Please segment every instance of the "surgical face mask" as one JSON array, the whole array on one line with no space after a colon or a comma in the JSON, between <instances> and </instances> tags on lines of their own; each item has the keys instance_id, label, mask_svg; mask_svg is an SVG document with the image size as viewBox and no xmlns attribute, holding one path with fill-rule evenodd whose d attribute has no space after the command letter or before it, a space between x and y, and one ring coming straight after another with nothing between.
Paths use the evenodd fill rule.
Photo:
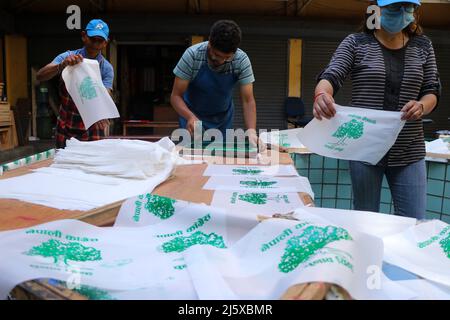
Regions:
<instances>
[{"instance_id":1,"label":"surgical face mask","mask_svg":"<svg viewBox=\"0 0 450 320\"><path fill-rule=\"evenodd\" d=\"M398 8L392 8L388 6L382 9L381 16L381 26L388 32L393 34L400 32L411 23L415 20L414 14L414 10L410 10L410 8L402 6Z\"/></svg>"}]
</instances>

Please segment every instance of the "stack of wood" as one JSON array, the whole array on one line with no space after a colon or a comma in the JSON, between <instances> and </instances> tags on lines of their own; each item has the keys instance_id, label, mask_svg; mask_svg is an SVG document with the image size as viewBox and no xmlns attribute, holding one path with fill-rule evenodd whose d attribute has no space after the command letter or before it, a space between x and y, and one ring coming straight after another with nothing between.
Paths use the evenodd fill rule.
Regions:
<instances>
[{"instance_id":1,"label":"stack of wood","mask_svg":"<svg viewBox=\"0 0 450 320\"><path fill-rule=\"evenodd\" d=\"M6 150L11 149L17 146L18 142L14 116L13 112L11 111L9 103L0 100L0 150Z\"/></svg>"},{"instance_id":2,"label":"stack of wood","mask_svg":"<svg viewBox=\"0 0 450 320\"><path fill-rule=\"evenodd\" d=\"M0 100L1 102L3 97L4 83L0 82Z\"/></svg>"}]
</instances>

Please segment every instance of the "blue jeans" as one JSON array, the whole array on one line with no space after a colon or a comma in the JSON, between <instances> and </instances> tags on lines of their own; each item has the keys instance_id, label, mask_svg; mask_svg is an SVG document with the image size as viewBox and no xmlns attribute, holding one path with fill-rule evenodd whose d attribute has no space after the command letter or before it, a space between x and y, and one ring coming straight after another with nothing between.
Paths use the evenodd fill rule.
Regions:
<instances>
[{"instance_id":1,"label":"blue jeans","mask_svg":"<svg viewBox=\"0 0 450 320\"><path fill-rule=\"evenodd\" d=\"M423 159L406 166L398 167L389 167L385 164L370 165L362 162L354 161L349 161L354 199L354 210L379 212L380 206L380 199L383 177L385 174L390 188L394 206L395 214L424 220L426 208L426 169L425 160Z\"/></svg>"}]
</instances>

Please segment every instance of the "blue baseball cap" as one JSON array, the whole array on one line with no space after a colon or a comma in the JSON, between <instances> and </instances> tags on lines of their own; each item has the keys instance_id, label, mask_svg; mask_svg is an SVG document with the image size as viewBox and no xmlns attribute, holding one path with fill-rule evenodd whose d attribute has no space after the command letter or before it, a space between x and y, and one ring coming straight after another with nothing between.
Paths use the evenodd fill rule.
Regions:
<instances>
[{"instance_id":1,"label":"blue baseball cap","mask_svg":"<svg viewBox=\"0 0 450 320\"><path fill-rule=\"evenodd\" d=\"M421 5L420 0L378 0L377 3L379 7L381 7L396 3L400 3L403 2L412 3L420 6Z\"/></svg>"},{"instance_id":2,"label":"blue baseball cap","mask_svg":"<svg viewBox=\"0 0 450 320\"><path fill-rule=\"evenodd\" d=\"M109 34L109 28L107 24L103 21L99 19L94 19L89 22L86 27L86 31L88 36L90 37L99 36L105 39L106 40L108 40Z\"/></svg>"}]
</instances>

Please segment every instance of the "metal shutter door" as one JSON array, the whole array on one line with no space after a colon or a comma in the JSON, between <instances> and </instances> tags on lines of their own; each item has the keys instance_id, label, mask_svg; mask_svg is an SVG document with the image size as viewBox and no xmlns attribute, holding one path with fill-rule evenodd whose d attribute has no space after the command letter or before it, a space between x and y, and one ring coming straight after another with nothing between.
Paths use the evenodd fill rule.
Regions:
<instances>
[{"instance_id":1,"label":"metal shutter door","mask_svg":"<svg viewBox=\"0 0 450 320\"><path fill-rule=\"evenodd\" d=\"M305 40L303 46L302 69L302 97L305 104L306 114L312 116L314 92L317 82L316 78L321 71L327 66L340 42L336 41L331 42L317 41L311 41ZM335 98L336 103L343 105L350 105L352 88L351 82L348 77L343 86L338 92Z\"/></svg>"},{"instance_id":2,"label":"metal shutter door","mask_svg":"<svg viewBox=\"0 0 450 320\"><path fill-rule=\"evenodd\" d=\"M250 59L255 77L254 89L257 111L257 127L260 129L285 129L287 125L284 112L284 101L287 95L288 69L288 39L268 39L244 38L240 49L246 52ZM236 128L245 128L239 91L239 85L237 85L234 94L234 100L236 108L234 126Z\"/></svg>"}]
</instances>

